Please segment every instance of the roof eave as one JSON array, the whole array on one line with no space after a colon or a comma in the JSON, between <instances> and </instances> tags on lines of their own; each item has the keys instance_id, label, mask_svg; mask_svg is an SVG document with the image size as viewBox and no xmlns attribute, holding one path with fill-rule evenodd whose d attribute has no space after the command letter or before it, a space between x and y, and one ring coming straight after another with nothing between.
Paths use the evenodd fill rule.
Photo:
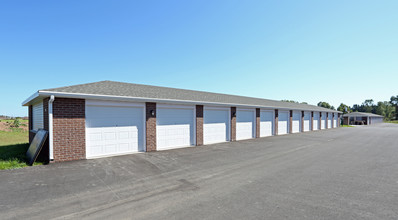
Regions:
<instances>
[{"instance_id":1,"label":"roof eave","mask_svg":"<svg viewBox=\"0 0 398 220\"><path fill-rule=\"evenodd\" d=\"M39 92L40 91L36 92L29 97L24 101L22 102L22 106L28 106L31 101L32 103L32 101L40 96Z\"/></svg>"}]
</instances>

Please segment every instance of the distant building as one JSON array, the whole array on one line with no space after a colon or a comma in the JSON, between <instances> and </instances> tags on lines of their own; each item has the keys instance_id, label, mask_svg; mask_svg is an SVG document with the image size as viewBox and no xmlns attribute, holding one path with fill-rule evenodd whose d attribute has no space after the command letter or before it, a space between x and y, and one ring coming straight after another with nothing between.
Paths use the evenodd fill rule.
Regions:
<instances>
[{"instance_id":1,"label":"distant building","mask_svg":"<svg viewBox=\"0 0 398 220\"><path fill-rule=\"evenodd\" d=\"M343 124L346 125L369 125L383 122L383 116L371 113L359 112L351 112L353 113L344 114L343 117Z\"/></svg>"}]
</instances>

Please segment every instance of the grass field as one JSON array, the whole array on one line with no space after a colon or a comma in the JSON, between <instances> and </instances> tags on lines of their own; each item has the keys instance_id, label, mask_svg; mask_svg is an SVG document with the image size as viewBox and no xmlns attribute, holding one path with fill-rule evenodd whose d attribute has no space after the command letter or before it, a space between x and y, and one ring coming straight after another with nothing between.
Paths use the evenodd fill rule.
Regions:
<instances>
[{"instance_id":1,"label":"grass field","mask_svg":"<svg viewBox=\"0 0 398 220\"><path fill-rule=\"evenodd\" d=\"M22 131L22 129L13 129L10 131L0 131L0 170L9 169L21 168L27 166L26 162L26 158L25 154L29 146L28 143L28 131ZM35 163L35 165L41 164L43 163Z\"/></svg>"},{"instance_id":2,"label":"grass field","mask_svg":"<svg viewBox=\"0 0 398 220\"><path fill-rule=\"evenodd\" d=\"M391 123L398 124L398 120L395 120L391 121L384 121L387 123Z\"/></svg>"},{"instance_id":3,"label":"grass field","mask_svg":"<svg viewBox=\"0 0 398 220\"><path fill-rule=\"evenodd\" d=\"M341 125L341 127L353 127L355 126L347 125Z\"/></svg>"}]
</instances>

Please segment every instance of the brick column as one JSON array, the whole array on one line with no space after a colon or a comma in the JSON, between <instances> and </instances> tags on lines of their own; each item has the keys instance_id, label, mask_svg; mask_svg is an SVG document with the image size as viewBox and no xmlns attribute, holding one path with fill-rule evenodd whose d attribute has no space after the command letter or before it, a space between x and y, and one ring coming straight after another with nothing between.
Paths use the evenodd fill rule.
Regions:
<instances>
[{"instance_id":1,"label":"brick column","mask_svg":"<svg viewBox=\"0 0 398 220\"><path fill-rule=\"evenodd\" d=\"M196 105L196 146L199 146L203 145L203 105Z\"/></svg>"},{"instance_id":2,"label":"brick column","mask_svg":"<svg viewBox=\"0 0 398 220\"><path fill-rule=\"evenodd\" d=\"M322 118L322 112L319 113L320 117L319 116L320 119L318 123L319 123L318 128L319 126L319 130L322 130L321 126Z\"/></svg>"},{"instance_id":3,"label":"brick column","mask_svg":"<svg viewBox=\"0 0 398 220\"><path fill-rule=\"evenodd\" d=\"M301 122L301 132L304 132L304 117L305 113L306 112L302 111Z\"/></svg>"},{"instance_id":4,"label":"brick column","mask_svg":"<svg viewBox=\"0 0 398 220\"><path fill-rule=\"evenodd\" d=\"M156 103L147 102L146 105L146 150L147 152L156 151L156 113L157 115L156 108ZM153 112L153 116L152 114Z\"/></svg>"},{"instance_id":5,"label":"brick column","mask_svg":"<svg viewBox=\"0 0 398 220\"><path fill-rule=\"evenodd\" d=\"M293 133L292 130L293 130L292 127L292 122L293 114L293 110L290 110L289 123L289 133Z\"/></svg>"},{"instance_id":6,"label":"brick column","mask_svg":"<svg viewBox=\"0 0 398 220\"><path fill-rule=\"evenodd\" d=\"M85 130L86 126L85 121L85 99L63 98L58 98L56 97L53 103L53 148L54 162L67 161L85 159L86 157L86 141ZM43 101L48 104L48 99ZM48 111L47 114L48 117Z\"/></svg>"},{"instance_id":7,"label":"brick column","mask_svg":"<svg viewBox=\"0 0 398 220\"><path fill-rule=\"evenodd\" d=\"M334 114L336 113L332 113L331 127L332 129L334 126Z\"/></svg>"},{"instance_id":8,"label":"brick column","mask_svg":"<svg viewBox=\"0 0 398 220\"><path fill-rule=\"evenodd\" d=\"M274 128L275 128L274 134L277 135L278 135L278 111L279 110L275 109L275 124Z\"/></svg>"},{"instance_id":9,"label":"brick column","mask_svg":"<svg viewBox=\"0 0 398 220\"><path fill-rule=\"evenodd\" d=\"M310 118L311 122L311 126L310 130L313 131L314 129L314 123L313 125L314 121L314 113L312 110L311 115L311 120Z\"/></svg>"},{"instance_id":10,"label":"brick column","mask_svg":"<svg viewBox=\"0 0 398 220\"><path fill-rule=\"evenodd\" d=\"M329 117L329 114L331 113L325 113L326 115L325 128L328 129L329 127L328 121Z\"/></svg>"},{"instance_id":11,"label":"brick column","mask_svg":"<svg viewBox=\"0 0 398 220\"><path fill-rule=\"evenodd\" d=\"M236 107L231 107L231 124L230 122L231 130L231 135L230 140L232 141L236 141Z\"/></svg>"},{"instance_id":12,"label":"brick column","mask_svg":"<svg viewBox=\"0 0 398 220\"><path fill-rule=\"evenodd\" d=\"M256 138L259 138L260 136L260 108L256 108Z\"/></svg>"}]
</instances>

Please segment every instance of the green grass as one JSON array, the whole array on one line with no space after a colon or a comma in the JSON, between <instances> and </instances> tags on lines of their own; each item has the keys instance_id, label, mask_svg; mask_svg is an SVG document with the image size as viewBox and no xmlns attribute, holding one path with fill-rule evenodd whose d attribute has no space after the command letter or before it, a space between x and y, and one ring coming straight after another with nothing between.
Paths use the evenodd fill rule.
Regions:
<instances>
[{"instance_id":1,"label":"green grass","mask_svg":"<svg viewBox=\"0 0 398 220\"><path fill-rule=\"evenodd\" d=\"M353 127L355 126L347 125L341 125L341 127Z\"/></svg>"},{"instance_id":2,"label":"green grass","mask_svg":"<svg viewBox=\"0 0 398 220\"><path fill-rule=\"evenodd\" d=\"M395 120L391 121L385 121L385 123L391 123L398 124L398 120Z\"/></svg>"},{"instance_id":3,"label":"green grass","mask_svg":"<svg viewBox=\"0 0 398 220\"><path fill-rule=\"evenodd\" d=\"M25 154L29 146L28 141L28 131L21 131L21 129L14 129L11 131L0 131L0 170L9 169L21 168L27 166L26 162L26 158ZM40 162L34 164L36 165L43 164Z\"/></svg>"}]
</instances>

